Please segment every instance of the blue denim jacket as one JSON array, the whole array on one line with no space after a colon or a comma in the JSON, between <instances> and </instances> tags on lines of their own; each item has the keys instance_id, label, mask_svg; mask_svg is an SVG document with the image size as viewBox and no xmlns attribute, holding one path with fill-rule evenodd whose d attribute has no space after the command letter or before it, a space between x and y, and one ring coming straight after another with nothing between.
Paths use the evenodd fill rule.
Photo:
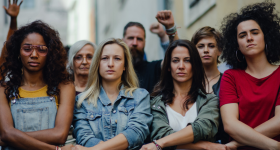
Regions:
<instances>
[{"instance_id":1,"label":"blue denim jacket","mask_svg":"<svg viewBox=\"0 0 280 150\"><path fill-rule=\"evenodd\" d=\"M76 104L74 109L74 116L73 120L74 132L73 134L76 139L76 143L87 147L92 147L96 145L101 141L106 141L112 138L121 133L125 136L129 144L128 149L138 149L143 145L144 141L149 134L149 127L153 119L150 108L150 97L148 92L144 89L139 88L134 91L132 97L128 92L125 96L125 90L121 90L116 100L112 106L112 104L103 88L101 86L99 97L97 103L97 107L94 107L91 103L89 104L87 100L84 100L80 108L78 109ZM80 93L76 98L76 103L78 100L81 95Z\"/></svg>"}]
</instances>

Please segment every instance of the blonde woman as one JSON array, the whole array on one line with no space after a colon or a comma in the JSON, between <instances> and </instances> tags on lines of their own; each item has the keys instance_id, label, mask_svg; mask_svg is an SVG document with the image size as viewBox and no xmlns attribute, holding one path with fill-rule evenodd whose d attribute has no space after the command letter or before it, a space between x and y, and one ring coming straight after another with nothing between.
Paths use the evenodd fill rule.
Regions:
<instances>
[{"instance_id":1,"label":"blonde woman","mask_svg":"<svg viewBox=\"0 0 280 150\"><path fill-rule=\"evenodd\" d=\"M121 40L112 38L101 43L94 55L90 69L88 81L85 91L76 97L76 103L74 111L74 117L73 122L74 128L74 136L78 145L74 148L79 150L90 149L139 149L142 145L149 134L149 129L152 119L150 108L150 94L144 89L138 88L138 80L134 70L129 49L125 43Z\"/></svg>"}]
</instances>

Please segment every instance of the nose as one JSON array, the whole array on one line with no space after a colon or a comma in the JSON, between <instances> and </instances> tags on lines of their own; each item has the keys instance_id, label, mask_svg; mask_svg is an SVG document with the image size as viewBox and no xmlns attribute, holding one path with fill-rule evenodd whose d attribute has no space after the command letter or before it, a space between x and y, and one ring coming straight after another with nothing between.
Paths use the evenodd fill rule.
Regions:
<instances>
[{"instance_id":1,"label":"nose","mask_svg":"<svg viewBox=\"0 0 280 150\"><path fill-rule=\"evenodd\" d=\"M204 46L204 50L203 48L204 53L209 53L209 51L208 46Z\"/></svg>"},{"instance_id":2,"label":"nose","mask_svg":"<svg viewBox=\"0 0 280 150\"><path fill-rule=\"evenodd\" d=\"M108 63L108 67L111 68L115 65L114 64L113 58L110 58Z\"/></svg>"},{"instance_id":3,"label":"nose","mask_svg":"<svg viewBox=\"0 0 280 150\"><path fill-rule=\"evenodd\" d=\"M87 58L85 57L83 57L82 64L86 64L87 62Z\"/></svg>"},{"instance_id":4,"label":"nose","mask_svg":"<svg viewBox=\"0 0 280 150\"><path fill-rule=\"evenodd\" d=\"M184 66L184 61L182 59L179 64L179 69L182 70L184 69L185 65Z\"/></svg>"},{"instance_id":5,"label":"nose","mask_svg":"<svg viewBox=\"0 0 280 150\"><path fill-rule=\"evenodd\" d=\"M137 38L134 38L133 41L132 45L133 44L135 46L137 46L138 45Z\"/></svg>"},{"instance_id":6,"label":"nose","mask_svg":"<svg viewBox=\"0 0 280 150\"><path fill-rule=\"evenodd\" d=\"M38 54L36 50L34 48L33 50L30 57L34 58L34 57L38 58Z\"/></svg>"},{"instance_id":7,"label":"nose","mask_svg":"<svg viewBox=\"0 0 280 150\"><path fill-rule=\"evenodd\" d=\"M248 32L247 40L248 42L253 41L253 37L250 32L249 34Z\"/></svg>"}]
</instances>

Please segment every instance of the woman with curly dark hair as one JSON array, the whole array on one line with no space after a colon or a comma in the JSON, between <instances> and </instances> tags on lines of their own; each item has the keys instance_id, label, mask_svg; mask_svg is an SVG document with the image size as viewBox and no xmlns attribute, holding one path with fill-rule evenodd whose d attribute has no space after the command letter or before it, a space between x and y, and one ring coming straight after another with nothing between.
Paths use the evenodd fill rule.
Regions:
<instances>
[{"instance_id":1,"label":"woman with curly dark hair","mask_svg":"<svg viewBox=\"0 0 280 150\"><path fill-rule=\"evenodd\" d=\"M0 80L0 138L0 144L5 150L12 149L48 149L52 150L61 149L54 145L60 145L65 143L71 123L73 115L75 93L75 89L73 84L70 80L65 64L66 58L66 53L60 40L58 32L54 30L45 23L41 21L35 21L22 27L13 34L6 43L7 52L5 56L5 61L0 69L1 76L6 77Z\"/></svg>"},{"instance_id":2,"label":"woman with curly dark hair","mask_svg":"<svg viewBox=\"0 0 280 150\"><path fill-rule=\"evenodd\" d=\"M240 13L233 13L225 17L221 28L224 40L223 51L222 57L233 69L227 70L222 77L219 96L220 100L221 114L225 131L235 140L227 144L228 148L237 149L280 149L280 100L280 67L274 64L280 61L280 19L275 10L275 4L271 2L264 2L247 6L241 9Z\"/></svg>"}]
</instances>

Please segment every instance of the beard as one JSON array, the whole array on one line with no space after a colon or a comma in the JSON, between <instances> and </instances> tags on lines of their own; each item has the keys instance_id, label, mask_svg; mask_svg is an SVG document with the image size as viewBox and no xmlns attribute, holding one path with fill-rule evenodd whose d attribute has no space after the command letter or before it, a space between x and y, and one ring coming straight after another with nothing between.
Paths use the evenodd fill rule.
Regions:
<instances>
[{"instance_id":1,"label":"beard","mask_svg":"<svg viewBox=\"0 0 280 150\"><path fill-rule=\"evenodd\" d=\"M136 48L130 48L130 51L133 59L132 62L134 67L136 67L140 65L143 61L144 54L144 50L139 50Z\"/></svg>"}]
</instances>

